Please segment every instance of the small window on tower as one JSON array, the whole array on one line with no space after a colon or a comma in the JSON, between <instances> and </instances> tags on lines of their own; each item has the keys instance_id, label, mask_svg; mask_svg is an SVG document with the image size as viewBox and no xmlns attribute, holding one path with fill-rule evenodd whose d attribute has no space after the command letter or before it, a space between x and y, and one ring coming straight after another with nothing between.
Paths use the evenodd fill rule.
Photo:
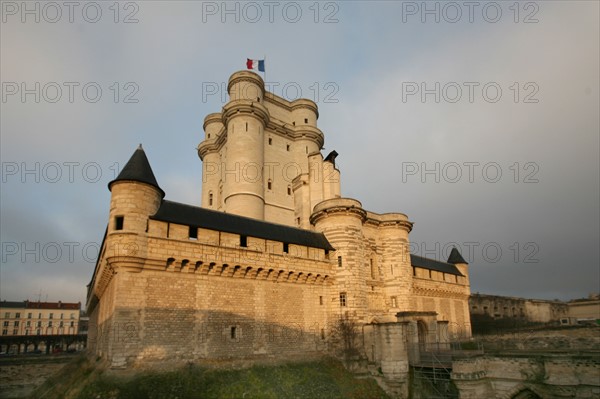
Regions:
<instances>
[{"instance_id":1,"label":"small window on tower","mask_svg":"<svg viewBox=\"0 0 600 399\"><path fill-rule=\"evenodd\" d=\"M283 243L283 252L285 253L289 253L289 244L287 243Z\"/></svg>"},{"instance_id":2,"label":"small window on tower","mask_svg":"<svg viewBox=\"0 0 600 399\"><path fill-rule=\"evenodd\" d=\"M246 133L248 130L248 124L246 121L245 126Z\"/></svg>"},{"instance_id":3,"label":"small window on tower","mask_svg":"<svg viewBox=\"0 0 600 399\"><path fill-rule=\"evenodd\" d=\"M345 292L341 292L339 295L340 305L342 307L346 307L347 297Z\"/></svg>"},{"instance_id":4,"label":"small window on tower","mask_svg":"<svg viewBox=\"0 0 600 399\"><path fill-rule=\"evenodd\" d=\"M211 137L211 134L210 133L207 135L208 139L212 138Z\"/></svg>"},{"instance_id":5,"label":"small window on tower","mask_svg":"<svg viewBox=\"0 0 600 399\"><path fill-rule=\"evenodd\" d=\"M124 220L124 216L116 216L115 219L115 230L123 230Z\"/></svg>"},{"instance_id":6,"label":"small window on tower","mask_svg":"<svg viewBox=\"0 0 600 399\"><path fill-rule=\"evenodd\" d=\"M230 329L230 335L231 339L236 339L237 337L237 328L236 326L232 326Z\"/></svg>"},{"instance_id":7,"label":"small window on tower","mask_svg":"<svg viewBox=\"0 0 600 399\"><path fill-rule=\"evenodd\" d=\"M240 247L247 247L247 236L243 235L241 235L240 238Z\"/></svg>"},{"instance_id":8,"label":"small window on tower","mask_svg":"<svg viewBox=\"0 0 600 399\"><path fill-rule=\"evenodd\" d=\"M288 186L287 189L287 194L290 195L292 194L292 190L291 186Z\"/></svg>"},{"instance_id":9,"label":"small window on tower","mask_svg":"<svg viewBox=\"0 0 600 399\"><path fill-rule=\"evenodd\" d=\"M338 267L340 267L340 269L343 265L342 256L338 256L337 261L338 259Z\"/></svg>"},{"instance_id":10,"label":"small window on tower","mask_svg":"<svg viewBox=\"0 0 600 399\"><path fill-rule=\"evenodd\" d=\"M288 145L290 144L286 145L286 150L289 151L290 151L290 145Z\"/></svg>"},{"instance_id":11,"label":"small window on tower","mask_svg":"<svg viewBox=\"0 0 600 399\"><path fill-rule=\"evenodd\" d=\"M272 182L269 178L267 185L268 190L271 190L272 188Z\"/></svg>"},{"instance_id":12,"label":"small window on tower","mask_svg":"<svg viewBox=\"0 0 600 399\"><path fill-rule=\"evenodd\" d=\"M212 206L213 204L213 193L211 193L213 192L209 193L209 206Z\"/></svg>"},{"instance_id":13,"label":"small window on tower","mask_svg":"<svg viewBox=\"0 0 600 399\"><path fill-rule=\"evenodd\" d=\"M271 145L272 145L272 138L269 138L268 140L268 144Z\"/></svg>"},{"instance_id":14,"label":"small window on tower","mask_svg":"<svg viewBox=\"0 0 600 399\"><path fill-rule=\"evenodd\" d=\"M293 126L295 126L296 125L294 120L293 122Z\"/></svg>"},{"instance_id":15,"label":"small window on tower","mask_svg":"<svg viewBox=\"0 0 600 399\"><path fill-rule=\"evenodd\" d=\"M391 296L391 306L392 308L396 308L397 306L397 299L394 295L392 298Z\"/></svg>"},{"instance_id":16,"label":"small window on tower","mask_svg":"<svg viewBox=\"0 0 600 399\"><path fill-rule=\"evenodd\" d=\"M308 124L308 118L305 118L304 120L305 124Z\"/></svg>"}]
</instances>

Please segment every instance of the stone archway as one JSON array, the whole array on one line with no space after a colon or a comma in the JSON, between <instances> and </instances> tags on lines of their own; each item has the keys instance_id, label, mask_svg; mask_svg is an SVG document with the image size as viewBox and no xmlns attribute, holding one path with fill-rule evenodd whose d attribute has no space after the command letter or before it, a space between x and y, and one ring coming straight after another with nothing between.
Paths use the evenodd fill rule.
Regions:
<instances>
[{"instance_id":1,"label":"stone archway","mask_svg":"<svg viewBox=\"0 0 600 399\"><path fill-rule=\"evenodd\" d=\"M515 395L510 399L542 399L542 398L530 390L529 389L525 389L520 391Z\"/></svg>"},{"instance_id":2,"label":"stone archway","mask_svg":"<svg viewBox=\"0 0 600 399\"><path fill-rule=\"evenodd\" d=\"M421 351L425 351L427 348L426 343L427 345L428 330L427 326L424 321L418 319L417 324L418 344Z\"/></svg>"}]
</instances>

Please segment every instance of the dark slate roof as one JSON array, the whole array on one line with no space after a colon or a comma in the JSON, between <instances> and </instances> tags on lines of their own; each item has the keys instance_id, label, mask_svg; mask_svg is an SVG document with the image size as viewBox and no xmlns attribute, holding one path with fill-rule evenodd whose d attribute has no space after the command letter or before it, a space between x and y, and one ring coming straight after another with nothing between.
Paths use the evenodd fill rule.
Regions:
<instances>
[{"instance_id":1,"label":"dark slate roof","mask_svg":"<svg viewBox=\"0 0 600 399\"><path fill-rule=\"evenodd\" d=\"M335 250L323 234L311 231L240 216L165 200L163 200L157 212L151 219L214 230L288 243L329 250Z\"/></svg>"},{"instance_id":2,"label":"dark slate roof","mask_svg":"<svg viewBox=\"0 0 600 399\"><path fill-rule=\"evenodd\" d=\"M456 264L468 264L464 259L458 250L454 247L451 252L447 261L447 263Z\"/></svg>"},{"instance_id":3,"label":"dark slate roof","mask_svg":"<svg viewBox=\"0 0 600 399\"><path fill-rule=\"evenodd\" d=\"M411 260L411 265L414 267L418 267L422 268L459 276L463 276L454 264L439 261L411 254L410 256Z\"/></svg>"},{"instance_id":4,"label":"dark slate roof","mask_svg":"<svg viewBox=\"0 0 600 399\"><path fill-rule=\"evenodd\" d=\"M27 304L23 301L8 301L4 300L0 302L0 307L5 308L25 308L25 304Z\"/></svg>"},{"instance_id":5,"label":"dark slate roof","mask_svg":"<svg viewBox=\"0 0 600 399\"><path fill-rule=\"evenodd\" d=\"M330 162L335 166L335 160L338 155L340 155L334 150L330 152L325 159L325 161L329 161Z\"/></svg>"},{"instance_id":6,"label":"dark slate roof","mask_svg":"<svg viewBox=\"0 0 600 399\"><path fill-rule=\"evenodd\" d=\"M112 184L118 181L135 181L145 183L155 187L162 193L162 197L164 198L165 194L158 184L146 155L141 145L141 143L114 181L109 182L108 186L110 190Z\"/></svg>"}]
</instances>

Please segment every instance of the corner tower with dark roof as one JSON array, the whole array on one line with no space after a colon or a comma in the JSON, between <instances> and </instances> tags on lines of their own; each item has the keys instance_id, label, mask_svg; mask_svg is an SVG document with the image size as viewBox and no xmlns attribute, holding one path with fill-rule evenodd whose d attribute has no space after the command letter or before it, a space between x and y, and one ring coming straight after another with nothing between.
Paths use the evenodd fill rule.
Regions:
<instances>
[{"instance_id":1,"label":"corner tower with dark roof","mask_svg":"<svg viewBox=\"0 0 600 399\"><path fill-rule=\"evenodd\" d=\"M108 185L111 195L111 199L106 240L106 247L110 252L107 258L109 262L125 255L135 255L139 262L132 258L127 261L130 267L142 267L147 248L147 225L149 217L157 212L165 194L158 184L144 150L140 144L115 180L111 181Z\"/></svg>"}]
</instances>

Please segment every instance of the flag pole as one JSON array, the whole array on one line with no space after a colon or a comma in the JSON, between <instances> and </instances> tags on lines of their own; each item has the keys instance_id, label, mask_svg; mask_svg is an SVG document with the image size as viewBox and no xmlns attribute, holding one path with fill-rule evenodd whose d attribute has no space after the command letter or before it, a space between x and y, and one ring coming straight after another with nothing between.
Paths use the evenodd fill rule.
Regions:
<instances>
[{"instance_id":1,"label":"flag pole","mask_svg":"<svg viewBox=\"0 0 600 399\"><path fill-rule=\"evenodd\" d=\"M264 78L265 84L267 83L266 66L266 54L264 54Z\"/></svg>"}]
</instances>

